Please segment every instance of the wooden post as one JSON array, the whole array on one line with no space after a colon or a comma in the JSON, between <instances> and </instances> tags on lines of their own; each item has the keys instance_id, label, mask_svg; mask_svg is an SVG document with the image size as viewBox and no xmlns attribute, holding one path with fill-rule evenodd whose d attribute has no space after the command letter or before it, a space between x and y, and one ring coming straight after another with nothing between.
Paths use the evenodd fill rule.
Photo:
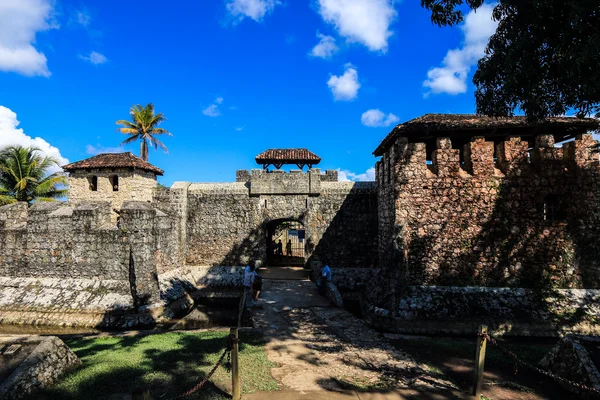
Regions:
<instances>
[{"instance_id":1,"label":"wooden post","mask_svg":"<svg viewBox=\"0 0 600 400\"><path fill-rule=\"evenodd\" d=\"M480 400L481 393L483 382L484 368L486 348L486 344L487 340L484 334L487 334L488 329L486 325L479 326L477 341L475 364L475 381L474 385L473 392L474 399Z\"/></svg>"},{"instance_id":2,"label":"wooden post","mask_svg":"<svg viewBox=\"0 0 600 400\"><path fill-rule=\"evenodd\" d=\"M230 334L235 336L236 341L232 344L231 357L232 385L232 400L240 400L241 398L240 378L239 374L238 343L237 344L238 334L238 328L231 328Z\"/></svg>"}]
</instances>

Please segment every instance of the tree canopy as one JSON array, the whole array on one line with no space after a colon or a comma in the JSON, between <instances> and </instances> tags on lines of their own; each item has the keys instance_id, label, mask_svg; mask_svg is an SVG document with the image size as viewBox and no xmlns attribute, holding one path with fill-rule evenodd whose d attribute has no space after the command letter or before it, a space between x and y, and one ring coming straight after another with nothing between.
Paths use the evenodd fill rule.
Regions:
<instances>
[{"instance_id":1,"label":"tree canopy","mask_svg":"<svg viewBox=\"0 0 600 400\"><path fill-rule=\"evenodd\" d=\"M484 57L480 59L473 81L476 86L475 96L478 113L493 116L511 116L519 108L532 120L575 112L578 117L593 115L600 116L600 0L500 0L494 8L493 19L498 22L497 30L491 37ZM475 10L483 4L483 0L421 0L422 6L431 11L431 21L440 26L453 26L463 21L465 6Z\"/></svg>"},{"instance_id":2,"label":"tree canopy","mask_svg":"<svg viewBox=\"0 0 600 400\"><path fill-rule=\"evenodd\" d=\"M49 174L49 169L58 165L57 159L44 156L39 149L32 147L10 146L0 150L0 205L12 203L18 201L25 201L30 203L34 201L51 201L67 195L67 181L65 177L57 174Z\"/></svg>"},{"instance_id":3,"label":"tree canopy","mask_svg":"<svg viewBox=\"0 0 600 400\"><path fill-rule=\"evenodd\" d=\"M121 144L125 144L140 140L140 156L144 161L148 161L148 144L152 144L156 150L159 146L168 154L168 149L162 142L155 137L155 135L167 135L172 136L171 132L157 126L166 119L162 113L155 114L154 105L151 102L144 107L140 105L133 105L130 110L131 121L123 120L116 121L116 125L123 125L116 130L124 134L130 135L130 137L124 140Z\"/></svg>"}]
</instances>

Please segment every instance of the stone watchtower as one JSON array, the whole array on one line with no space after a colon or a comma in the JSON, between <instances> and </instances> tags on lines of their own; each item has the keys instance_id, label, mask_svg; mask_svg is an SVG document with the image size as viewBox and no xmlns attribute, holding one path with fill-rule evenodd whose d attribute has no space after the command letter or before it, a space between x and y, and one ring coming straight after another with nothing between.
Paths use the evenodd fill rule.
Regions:
<instances>
[{"instance_id":1,"label":"stone watchtower","mask_svg":"<svg viewBox=\"0 0 600 400\"><path fill-rule=\"evenodd\" d=\"M78 203L84 201L109 201L113 208L120 209L124 202L132 200L141 201L152 201L153 190L157 187L157 176L163 176L163 170L145 161L129 152L125 153L112 153L100 154L93 157L63 166L64 170L69 173L69 203Z\"/></svg>"}]
</instances>

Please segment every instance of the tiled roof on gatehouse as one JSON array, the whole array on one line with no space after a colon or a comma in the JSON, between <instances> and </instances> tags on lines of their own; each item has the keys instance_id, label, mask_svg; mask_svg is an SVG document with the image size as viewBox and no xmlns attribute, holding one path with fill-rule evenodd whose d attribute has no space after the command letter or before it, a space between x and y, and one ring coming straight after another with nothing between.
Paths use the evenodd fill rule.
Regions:
<instances>
[{"instance_id":1,"label":"tiled roof on gatehouse","mask_svg":"<svg viewBox=\"0 0 600 400\"><path fill-rule=\"evenodd\" d=\"M321 158L305 148L292 148L290 149L269 149L256 156L255 160L258 164L262 164L265 168L269 165L272 164L278 168L285 164L295 164L299 166L307 165L310 167L317 164L321 161Z\"/></svg>"}]
</instances>

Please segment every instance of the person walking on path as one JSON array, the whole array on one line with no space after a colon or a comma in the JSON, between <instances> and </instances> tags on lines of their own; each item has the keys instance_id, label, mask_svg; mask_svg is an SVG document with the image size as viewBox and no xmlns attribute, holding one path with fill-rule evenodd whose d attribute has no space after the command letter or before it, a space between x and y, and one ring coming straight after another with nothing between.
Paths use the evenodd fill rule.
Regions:
<instances>
[{"instance_id":1,"label":"person walking on path","mask_svg":"<svg viewBox=\"0 0 600 400\"><path fill-rule=\"evenodd\" d=\"M257 275L255 272L255 263L251 262L246 268L244 273L243 286L244 284L245 307L248 308L252 307L252 303L254 296L254 283Z\"/></svg>"},{"instance_id":2,"label":"person walking on path","mask_svg":"<svg viewBox=\"0 0 600 400\"><path fill-rule=\"evenodd\" d=\"M281 238L278 242L277 247L277 255L283 255L283 248Z\"/></svg>"},{"instance_id":3,"label":"person walking on path","mask_svg":"<svg viewBox=\"0 0 600 400\"><path fill-rule=\"evenodd\" d=\"M317 280L317 286L320 292L324 293L326 289L326 284L332 280L332 274L331 270L326 261L322 262L324 264L321 270L319 278Z\"/></svg>"},{"instance_id":4,"label":"person walking on path","mask_svg":"<svg viewBox=\"0 0 600 400\"><path fill-rule=\"evenodd\" d=\"M286 256L292 256L292 243L291 239L287 241L286 248Z\"/></svg>"}]
</instances>

